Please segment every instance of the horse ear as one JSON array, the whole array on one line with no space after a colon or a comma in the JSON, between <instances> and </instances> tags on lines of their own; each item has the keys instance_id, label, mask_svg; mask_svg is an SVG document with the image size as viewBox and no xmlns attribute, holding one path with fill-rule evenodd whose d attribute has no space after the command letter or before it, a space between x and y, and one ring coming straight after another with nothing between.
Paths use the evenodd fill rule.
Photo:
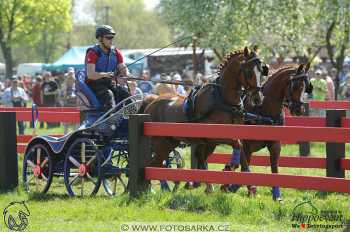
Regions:
<instances>
[{"instance_id":1,"label":"horse ear","mask_svg":"<svg viewBox=\"0 0 350 232\"><path fill-rule=\"evenodd\" d=\"M300 64L298 68L296 73L298 74L301 73L304 67L304 64Z\"/></svg>"},{"instance_id":2,"label":"horse ear","mask_svg":"<svg viewBox=\"0 0 350 232\"><path fill-rule=\"evenodd\" d=\"M307 72L309 71L311 64L310 60L306 65L305 69L305 73L309 73Z\"/></svg>"},{"instance_id":3,"label":"horse ear","mask_svg":"<svg viewBox=\"0 0 350 232\"><path fill-rule=\"evenodd\" d=\"M244 50L244 56L248 58L249 56L249 51L247 47L245 47Z\"/></svg>"}]
</instances>

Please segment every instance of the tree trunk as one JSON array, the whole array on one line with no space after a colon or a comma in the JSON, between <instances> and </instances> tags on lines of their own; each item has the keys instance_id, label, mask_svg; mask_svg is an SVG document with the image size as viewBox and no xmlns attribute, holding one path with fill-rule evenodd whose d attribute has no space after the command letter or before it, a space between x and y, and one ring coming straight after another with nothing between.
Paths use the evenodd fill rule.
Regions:
<instances>
[{"instance_id":1,"label":"tree trunk","mask_svg":"<svg viewBox=\"0 0 350 232\"><path fill-rule=\"evenodd\" d=\"M223 57L220 53L216 48L213 48L213 51L215 55L216 55L220 62L222 61Z\"/></svg>"},{"instance_id":2,"label":"tree trunk","mask_svg":"<svg viewBox=\"0 0 350 232\"><path fill-rule=\"evenodd\" d=\"M193 81L196 81L196 78L198 70L198 62L196 53L197 43L197 39L195 36L193 39L192 45L193 53L192 57L193 69Z\"/></svg>"},{"instance_id":3,"label":"tree trunk","mask_svg":"<svg viewBox=\"0 0 350 232\"><path fill-rule=\"evenodd\" d=\"M13 74L13 68L14 64L12 55L12 51L11 47L6 46L4 43L1 43L1 47L3 55L5 61L6 69L6 78L11 78Z\"/></svg>"}]
</instances>

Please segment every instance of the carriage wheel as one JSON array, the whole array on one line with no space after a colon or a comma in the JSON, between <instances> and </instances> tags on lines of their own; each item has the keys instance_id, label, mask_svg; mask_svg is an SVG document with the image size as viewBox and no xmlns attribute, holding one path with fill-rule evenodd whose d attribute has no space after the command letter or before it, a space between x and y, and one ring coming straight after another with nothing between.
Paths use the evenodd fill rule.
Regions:
<instances>
[{"instance_id":1,"label":"carriage wheel","mask_svg":"<svg viewBox=\"0 0 350 232\"><path fill-rule=\"evenodd\" d=\"M185 163L184 159L180 153L176 150L174 148L174 150L170 152L169 157L165 162L164 160L164 166L167 168L183 168L185 167ZM175 192L178 188L180 184L180 182L173 182L161 181L161 189Z\"/></svg>"},{"instance_id":2,"label":"carriage wheel","mask_svg":"<svg viewBox=\"0 0 350 232\"><path fill-rule=\"evenodd\" d=\"M35 193L42 194L46 193L49 189L51 184L53 175L52 170L52 159L49 150L45 145L41 144L36 144L29 149L28 149L24 156L23 165L23 182L25 190L30 193Z\"/></svg>"},{"instance_id":3,"label":"carriage wheel","mask_svg":"<svg viewBox=\"0 0 350 232\"><path fill-rule=\"evenodd\" d=\"M64 181L68 192L70 196L91 196L95 195L98 191L101 183L101 161L100 154L96 146L92 140L85 138L79 138L72 143L69 147L65 158L64 169Z\"/></svg>"},{"instance_id":4,"label":"carriage wheel","mask_svg":"<svg viewBox=\"0 0 350 232\"><path fill-rule=\"evenodd\" d=\"M106 193L110 196L114 196L122 194L126 192L127 191L128 177L129 166L128 165L128 159L127 152L123 151L118 151L117 154L112 156L111 158L111 162L104 162L104 164L102 164L102 170L104 170L104 167L108 165L109 166L113 165L114 167L112 173L107 173L111 171L112 170L106 170L106 173L104 173L104 177L102 181L102 183Z\"/></svg>"}]
</instances>

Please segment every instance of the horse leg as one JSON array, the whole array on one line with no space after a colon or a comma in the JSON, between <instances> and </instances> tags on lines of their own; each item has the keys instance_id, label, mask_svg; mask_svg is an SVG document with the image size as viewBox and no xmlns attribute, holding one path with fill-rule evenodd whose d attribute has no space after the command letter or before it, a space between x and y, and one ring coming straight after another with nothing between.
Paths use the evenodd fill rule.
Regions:
<instances>
[{"instance_id":1,"label":"horse leg","mask_svg":"<svg viewBox=\"0 0 350 232\"><path fill-rule=\"evenodd\" d=\"M250 172L250 164L252 152L248 143L247 142L243 142L242 148L241 161L240 159L241 165L241 171L244 172ZM252 185L247 185L248 192L248 196L255 196L257 191L257 190L256 186Z\"/></svg>"},{"instance_id":2,"label":"horse leg","mask_svg":"<svg viewBox=\"0 0 350 232\"><path fill-rule=\"evenodd\" d=\"M278 173L278 162L281 150L281 146L280 142L274 142L269 144L268 145L268 149L270 154L271 172L274 173ZM277 186L273 186L275 187L272 187L272 192L273 200L282 201L280 190L281 189Z\"/></svg>"},{"instance_id":3,"label":"horse leg","mask_svg":"<svg viewBox=\"0 0 350 232\"><path fill-rule=\"evenodd\" d=\"M208 168L207 159L209 155L213 152L216 146L215 144L208 144L204 145L198 145L195 153L198 161L198 169L207 170ZM206 182L206 186L205 193L212 193L214 190L213 184L207 183Z\"/></svg>"},{"instance_id":4,"label":"horse leg","mask_svg":"<svg viewBox=\"0 0 350 232\"><path fill-rule=\"evenodd\" d=\"M176 144L165 140L163 139L154 139L153 144L153 150L155 154L153 158L152 159L150 166L153 167L161 167L163 166L163 162L168 159L169 155L169 154L176 146ZM160 185L162 190L169 191L170 191L169 185L168 184L166 180L160 180Z\"/></svg>"},{"instance_id":5,"label":"horse leg","mask_svg":"<svg viewBox=\"0 0 350 232\"><path fill-rule=\"evenodd\" d=\"M247 166L245 156L244 158L241 154L243 150L242 147L241 143L237 140L234 140L232 144L232 153L230 163L225 165L224 171L233 171L237 168L238 168L241 161L242 160L243 165ZM220 187L221 191L226 192L236 192L240 187L240 185L236 184L225 184Z\"/></svg>"}]
</instances>

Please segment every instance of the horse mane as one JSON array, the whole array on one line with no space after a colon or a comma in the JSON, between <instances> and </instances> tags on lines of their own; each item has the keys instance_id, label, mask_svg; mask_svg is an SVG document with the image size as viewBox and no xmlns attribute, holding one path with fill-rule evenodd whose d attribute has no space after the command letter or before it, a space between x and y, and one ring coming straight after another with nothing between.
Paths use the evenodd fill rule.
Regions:
<instances>
[{"instance_id":1,"label":"horse mane","mask_svg":"<svg viewBox=\"0 0 350 232\"><path fill-rule=\"evenodd\" d=\"M240 55L244 53L244 51L242 50L236 50L231 52L227 55L226 55L222 62L218 65L218 69L217 73L219 77L220 76L223 75L223 71L228 65L229 64L230 64L233 58L235 58Z\"/></svg>"},{"instance_id":2,"label":"horse mane","mask_svg":"<svg viewBox=\"0 0 350 232\"><path fill-rule=\"evenodd\" d=\"M275 70L274 70L272 74L270 74L268 78L264 84L264 85L270 82L276 78L278 78L282 75L279 74L287 70L293 71L299 66L296 64L287 64L289 65L285 65Z\"/></svg>"},{"instance_id":3,"label":"horse mane","mask_svg":"<svg viewBox=\"0 0 350 232\"><path fill-rule=\"evenodd\" d=\"M263 85L263 91L265 94L265 90L270 87L275 79L280 78L286 76L280 74L286 71L292 72L293 71L298 67L296 64L291 64L293 65L288 64L290 65L285 65L276 70L271 74L269 76L265 83Z\"/></svg>"}]
</instances>

